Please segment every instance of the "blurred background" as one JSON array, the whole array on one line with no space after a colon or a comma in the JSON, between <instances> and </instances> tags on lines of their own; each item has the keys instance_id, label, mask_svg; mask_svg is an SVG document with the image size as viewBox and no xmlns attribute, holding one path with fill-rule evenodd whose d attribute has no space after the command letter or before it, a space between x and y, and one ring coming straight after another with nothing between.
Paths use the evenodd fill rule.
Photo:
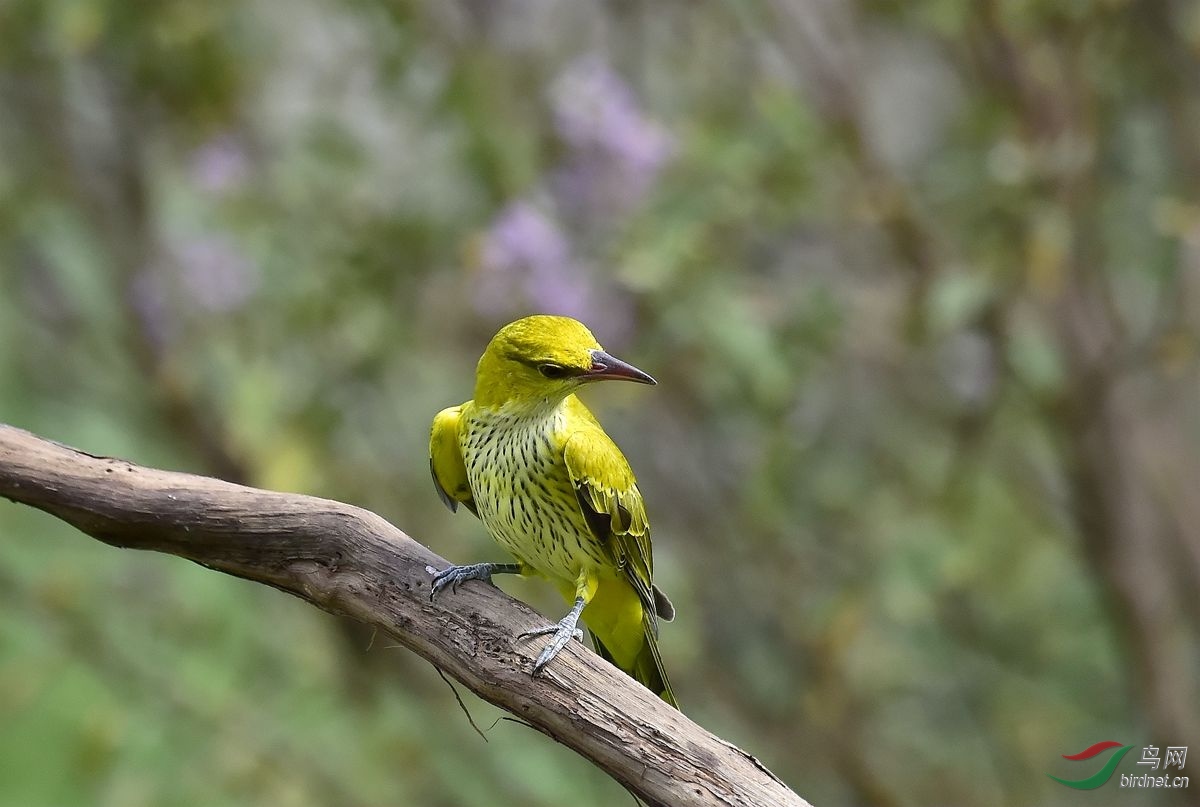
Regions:
<instances>
[{"instance_id":1,"label":"blurred background","mask_svg":"<svg viewBox=\"0 0 1200 807\"><path fill-rule=\"evenodd\" d=\"M499 325L533 311L579 316L608 348L658 377L658 388L601 387L585 395L636 468L655 529L657 576L681 615L663 630L663 654L686 712L708 728L749 750L816 805L1170 804L1163 791L1069 790L1046 777L1083 778L1101 767L1060 759L1104 739L1137 746L1118 770L1137 774L1141 746L1200 745L1200 386L1200 7L1170 0L830 0L691 2L259 0L10 0L0 3L0 420L95 453L365 505L456 562L504 559L473 518L444 510L428 477L426 443L431 415L471 396L474 361ZM464 692L481 740L428 663L285 595L164 556L112 550L26 507L0 506L0 805L47 805L629 805L625 792L583 760ZM544 583L505 579L503 587L558 618L563 605Z\"/></svg>"}]
</instances>

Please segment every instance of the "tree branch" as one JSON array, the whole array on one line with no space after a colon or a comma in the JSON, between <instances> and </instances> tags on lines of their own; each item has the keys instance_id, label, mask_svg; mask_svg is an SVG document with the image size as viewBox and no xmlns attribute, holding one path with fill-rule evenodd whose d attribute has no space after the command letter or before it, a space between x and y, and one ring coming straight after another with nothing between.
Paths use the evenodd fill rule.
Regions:
<instances>
[{"instance_id":1,"label":"tree branch","mask_svg":"<svg viewBox=\"0 0 1200 807\"><path fill-rule=\"evenodd\" d=\"M40 509L113 546L160 551L292 593L329 612L346 615L378 627L492 703L508 711L595 763L652 806L759 805L803 807L807 804L750 755L704 730L596 655L573 643L536 679L529 674L539 644L514 641L518 632L545 624L544 617L492 586L472 582L430 603L426 566L445 567L445 561L375 514L346 504L300 495L263 491L204 477L141 467L120 459L93 456L0 423L0 496Z\"/></svg>"}]
</instances>

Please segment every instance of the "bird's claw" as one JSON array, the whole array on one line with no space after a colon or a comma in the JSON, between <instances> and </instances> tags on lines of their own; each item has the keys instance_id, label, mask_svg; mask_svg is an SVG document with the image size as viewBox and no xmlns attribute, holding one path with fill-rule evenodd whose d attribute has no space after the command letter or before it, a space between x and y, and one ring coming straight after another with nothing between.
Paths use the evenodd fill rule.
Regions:
<instances>
[{"instance_id":1,"label":"bird's claw","mask_svg":"<svg viewBox=\"0 0 1200 807\"><path fill-rule=\"evenodd\" d=\"M433 575L430 588L430 601L448 586L455 593L462 582L475 579L490 582L495 564L485 563L466 565L453 565L438 573L433 567L427 566L427 572Z\"/></svg>"},{"instance_id":2,"label":"bird's claw","mask_svg":"<svg viewBox=\"0 0 1200 807\"><path fill-rule=\"evenodd\" d=\"M569 642L572 638L583 641L583 631L576 626L576 620L569 615L557 624L523 632L517 636L518 641L544 635L554 635L551 640L540 654L533 666L532 674L536 676Z\"/></svg>"}]
</instances>

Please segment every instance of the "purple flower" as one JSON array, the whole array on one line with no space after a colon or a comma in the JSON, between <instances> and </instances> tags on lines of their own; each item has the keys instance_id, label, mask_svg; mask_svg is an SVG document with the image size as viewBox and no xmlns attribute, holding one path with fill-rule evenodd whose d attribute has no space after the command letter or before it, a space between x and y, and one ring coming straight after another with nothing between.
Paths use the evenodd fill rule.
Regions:
<instances>
[{"instance_id":1,"label":"purple flower","mask_svg":"<svg viewBox=\"0 0 1200 807\"><path fill-rule=\"evenodd\" d=\"M228 240L220 236L206 236L187 240L172 250L183 287L200 307L215 312L227 312L242 306L257 290L259 281L257 267L252 260Z\"/></svg>"},{"instance_id":2,"label":"purple flower","mask_svg":"<svg viewBox=\"0 0 1200 807\"><path fill-rule=\"evenodd\" d=\"M493 270L510 273L533 267L544 269L565 264L569 259L569 245L565 236L555 223L528 202L518 201L507 206L496 219L489 230L484 243L481 258L483 265Z\"/></svg>"},{"instance_id":3,"label":"purple flower","mask_svg":"<svg viewBox=\"0 0 1200 807\"><path fill-rule=\"evenodd\" d=\"M540 311L554 312L583 318L587 316L591 285L584 271L572 258L570 243L557 224L528 202L520 201L507 205L484 236L480 252L481 277L474 294L476 307L489 314L509 313L529 305Z\"/></svg>"},{"instance_id":4,"label":"purple flower","mask_svg":"<svg viewBox=\"0 0 1200 807\"><path fill-rule=\"evenodd\" d=\"M153 266L141 270L133 277L129 287L129 292L132 308L140 322L142 330L147 340L155 350L161 352L174 337L174 331L167 290L160 273Z\"/></svg>"},{"instance_id":5,"label":"purple flower","mask_svg":"<svg viewBox=\"0 0 1200 807\"><path fill-rule=\"evenodd\" d=\"M231 135L226 134L214 138L194 151L191 157L189 173L194 184L203 191L214 194L222 194L236 189L244 184L247 179L250 169L249 160L245 151L238 139Z\"/></svg>"},{"instance_id":6,"label":"purple flower","mask_svg":"<svg viewBox=\"0 0 1200 807\"><path fill-rule=\"evenodd\" d=\"M196 237L170 246L168 258L148 265L133 277L127 289L131 306L147 339L154 348L161 351L175 339L179 330L181 313L195 310L222 313L241 307L257 290L259 283L257 266L232 243L220 236ZM193 305L182 306L185 300Z\"/></svg>"},{"instance_id":7,"label":"purple flower","mask_svg":"<svg viewBox=\"0 0 1200 807\"><path fill-rule=\"evenodd\" d=\"M643 115L630 88L603 59L591 55L573 62L555 83L550 93L556 129L571 150L567 163L560 172L556 184L560 196L572 208L591 206L605 211L620 212L633 206L646 196L663 167L674 153L674 143L666 130Z\"/></svg>"},{"instance_id":8,"label":"purple flower","mask_svg":"<svg viewBox=\"0 0 1200 807\"><path fill-rule=\"evenodd\" d=\"M600 57L588 56L573 62L556 82L552 90L552 98L556 127L561 137L574 149L580 151L600 151L633 170L648 173L656 173L673 153L673 145L670 137L662 127L643 116L628 85Z\"/></svg>"},{"instance_id":9,"label":"purple flower","mask_svg":"<svg viewBox=\"0 0 1200 807\"><path fill-rule=\"evenodd\" d=\"M480 275L473 292L476 308L494 317L527 309L570 315L585 321L605 321L617 332L633 323L629 298L605 282L587 261L578 259L568 232L584 237L604 232L605 226L619 220L644 199L675 149L667 130L643 116L630 88L600 57L587 57L570 64L551 87L550 100L557 132L568 147L563 163L551 173L536 198L549 204L550 214L529 201L515 201L502 210L482 238L479 253Z\"/></svg>"}]
</instances>

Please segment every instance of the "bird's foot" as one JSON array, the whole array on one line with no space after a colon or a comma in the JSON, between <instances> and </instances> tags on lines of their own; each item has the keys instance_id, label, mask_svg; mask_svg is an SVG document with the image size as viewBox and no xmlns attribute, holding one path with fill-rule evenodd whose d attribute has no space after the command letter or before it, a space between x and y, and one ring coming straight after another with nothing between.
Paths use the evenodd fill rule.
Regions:
<instances>
[{"instance_id":1,"label":"bird's foot","mask_svg":"<svg viewBox=\"0 0 1200 807\"><path fill-rule=\"evenodd\" d=\"M488 563L479 563L468 565L453 565L439 572L430 566L426 567L427 572L433 575L430 592L430 601L446 587L450 587L452 592L456 591L459 585L466 580L480 580L491 582L492 575L502 573L521 573L521 564Z\"/></svg>"},{"instance_id":2,"label":"bird's foot","mask_svg":"<svg viewBox=\"0 0 1200 807\"><path fill-rule=\"evenodd\" d=\"M572 638L582 641L584 632L576 626L585 603L582 599L577 599L575 605L569 613L557 624L524 632L518 635L518 640L545 635L552 635L552 639L543 650L533 665L532 675L536 676L569 642Z\"/></svg>"}]
</instances>

